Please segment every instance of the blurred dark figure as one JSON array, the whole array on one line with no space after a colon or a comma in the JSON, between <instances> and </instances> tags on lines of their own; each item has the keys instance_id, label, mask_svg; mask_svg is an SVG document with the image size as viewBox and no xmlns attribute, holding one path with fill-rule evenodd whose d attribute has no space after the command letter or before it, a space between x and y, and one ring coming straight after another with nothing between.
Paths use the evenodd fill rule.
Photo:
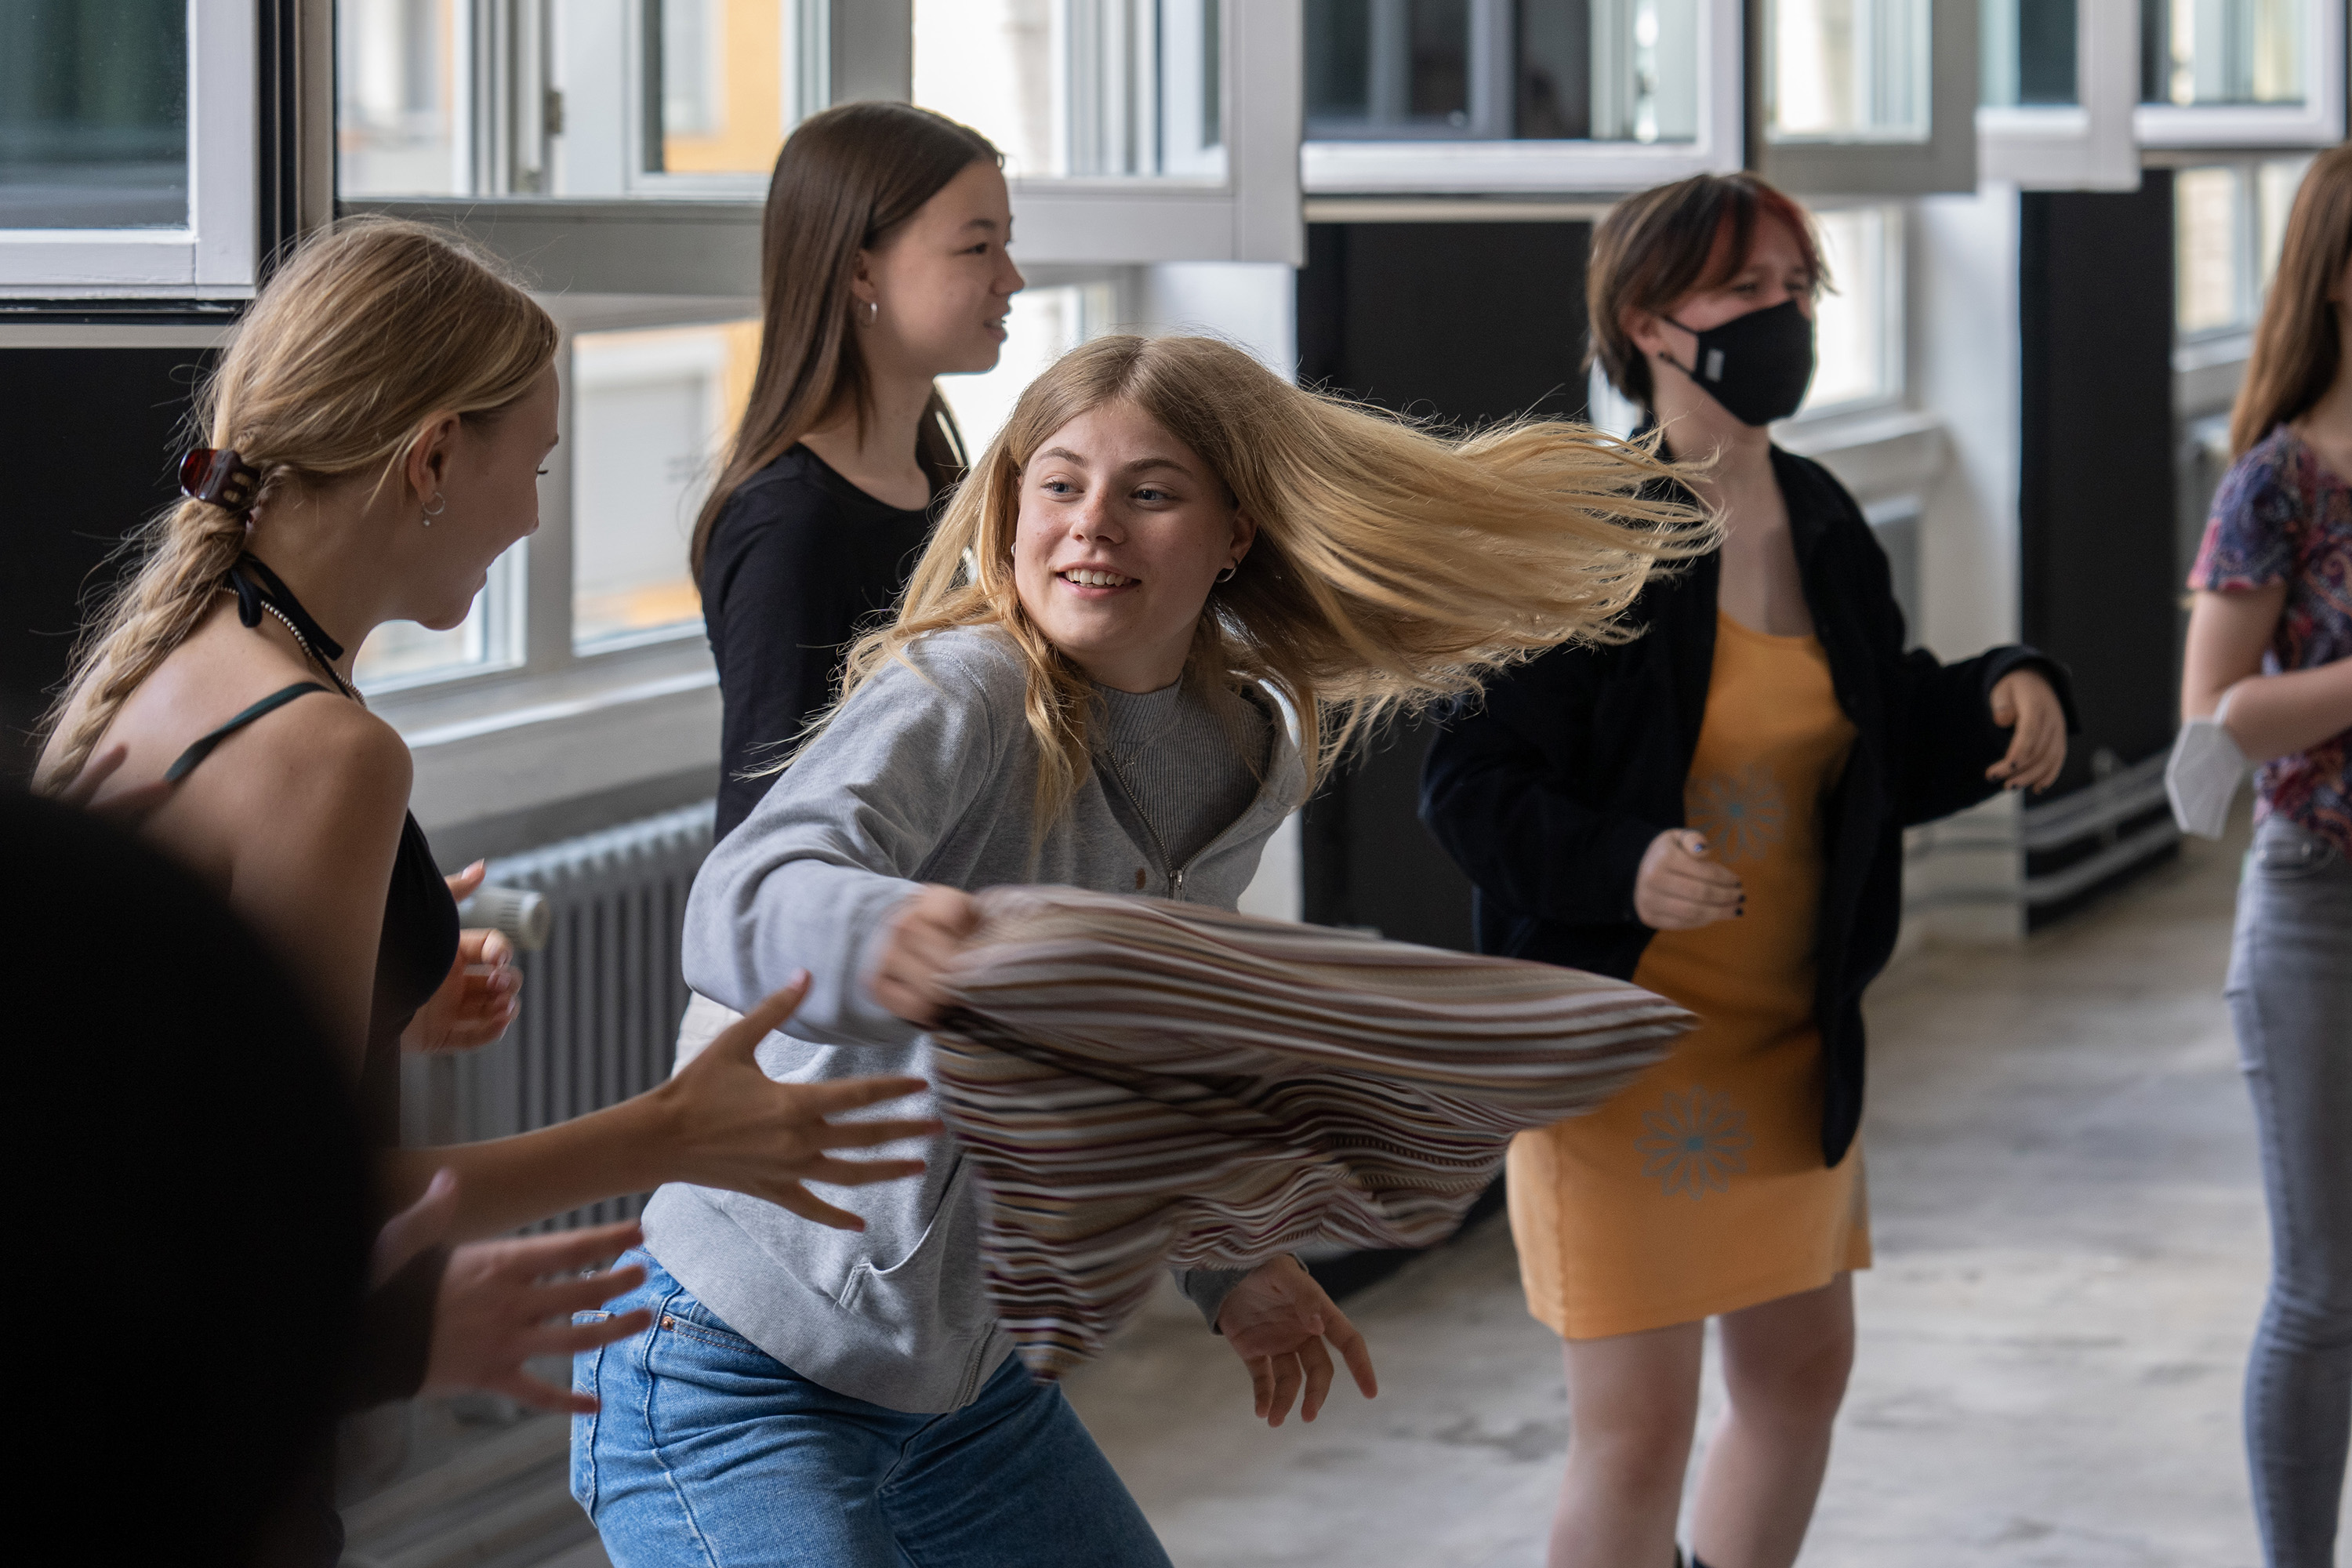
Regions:
<instances>
[{"instance_id":1,"label":"blurred dark figure","mask_svg":"<svg viewBox=\"0 0 2352 1568\"><path fill-rule=\"evenodd\" d=\"M334 1415L366 1399L352 1382L373 1227L363 1142L332 1055L275 961L212 894L166 858L71 807L0 790L0 840L26 921L0 960L16 1007L8 1099L24 1255L59 1287L66 1318L11 1380L18 1406L41 1438L26 1480L45 1516L74 1521L88 1557L138 1563L274 1564L332 1560L341 1534L325 1505Z\"/></svg>"}]
</instances>

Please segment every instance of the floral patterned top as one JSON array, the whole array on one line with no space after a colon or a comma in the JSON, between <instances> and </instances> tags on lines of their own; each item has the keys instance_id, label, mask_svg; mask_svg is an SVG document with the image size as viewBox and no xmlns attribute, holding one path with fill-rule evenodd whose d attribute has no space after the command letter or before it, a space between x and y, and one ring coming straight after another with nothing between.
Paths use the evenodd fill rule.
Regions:
<instances>
[{"instance_id":1,"label":"floral patterned top","mask_svg":"<svg viewBox=\"0 0 2352 1568\"><path fill-rule=\"evenodd\" d=\"M2328 468L2311 447L2282 424L2233 464L2219 489L2188 586L2196 590L2251 590L2284 581L2288 594L2263 664L2266 674L2315 668L2352 656L2352 484ZM2352 856L2352 729L2304 752L2274 759L2257 774L2256 821L2276 812Z\"/></svg>"}]
</instances>

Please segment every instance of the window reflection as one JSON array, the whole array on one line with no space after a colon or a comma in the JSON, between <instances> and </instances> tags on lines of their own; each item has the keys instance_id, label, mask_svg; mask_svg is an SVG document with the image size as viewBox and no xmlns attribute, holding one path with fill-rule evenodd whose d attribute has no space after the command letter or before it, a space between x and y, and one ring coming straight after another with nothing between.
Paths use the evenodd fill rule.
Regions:
<instances>
[{"instance_id":1,"label":"window reflection","mask_svg":"<svg viewBox=\"0 0 2352 1568\"><path fill-rule=\"evenodd\" d=\"M573 339L572 380L573 642L581 649L676 632L699 623L699 600L686 561L692 524L716 472L717 459L748 399L758 349L758 322L749 321L711 325L583 333Z\"/></svg>"},{"instance_id":2,"label":"window reflection","mask_svg":"<svg viewBox=\"0 0 2352 1568\"><path fill-rule=\"evenodd\" d=\"M2342 0L2142 0L2143 98L2146 101L2180 105L2300 104L2304 100L2303 49L2306 4L2342 4Z\"/></svg>"},{"instance_id":3,"label":"window reflection","mask_svg":"<svg viewBox=\"0 0 2352 1568\"><path fill-rule=\"evenodd\" d=\"M977 129L1005 152L1007 174L1014 178L1158 175L1219 179L1224 175L1222 0L914 0L914 101Z\"/></svg>"},{"instance_id":4,"label":"window reflection","mask_svg":"<svg viewBox=\"0 0 2352 1568\"><path fill-rule=\"evenodd\" d=\"M0 228L61 229L183 228L188 224L187 9L183 0L79 0L76 4L0 5Z\"/></svg>"},{"instance_id":5,"label":"window reflection","mask_svg":"<svg viewBox=\"0 0 2352 1568\"><path fill-rule=\"evenodd\" d=\"M1928 0L1767 0L1766 132L1774 141L1925 142L1929 134L1931 40Z\"/></svg>"},{"instance_id":6,"label":"window reflection","mask_svg":"<svg viewBox=\"0 0 2352 1568\"><path fill-rule=\"evenodd\" d=\"M2241 177L2238 169L2226 167L2180 169L2175 177L2177 326L2181 332L2193 333L2237 326L2243 319L2240 267Z\"/></svg>"},{"instance_id":7,"label":"window reflection","mask_svg":"<svg viewBox=\"0 0 2352 1568\"><path fill-rule=\"evenodd\" d=\"M1979 0L1982 51L1980 103L1997 107L2068 106L2079 102L2077 62L2078 22L2076 0Z\"/></svg>"},{"instance_id":8,"label":"window reflection","mask_svg":"<svg viewBox=\"0 0 2352 1568\"><path fill-rule=\"evenodd\" d=\"M430 195L463 193L471 187L457 122L459 0L337 0L339 182L345 196Z\"/></svg>"}]
</instances>

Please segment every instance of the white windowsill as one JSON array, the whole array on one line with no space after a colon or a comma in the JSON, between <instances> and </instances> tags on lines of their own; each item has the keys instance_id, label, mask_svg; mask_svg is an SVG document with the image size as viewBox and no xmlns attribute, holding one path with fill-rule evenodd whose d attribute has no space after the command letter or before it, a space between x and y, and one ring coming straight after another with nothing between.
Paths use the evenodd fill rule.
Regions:
<instances>
[{"instance_id":1,"label":"white windowsill","mask_svg":"<svg viewBox=\"0 0 2352 1568\"><path fill-rule=\"evenodd\" d=\"M716 674L706 647L697 640L634 650L634 656L586 661L552 675L482 681L454 689L418 688L387 694L373 705L404 735L415 763L411 807L427 834L705 768L718 770L719 704Z\"/></svg>"}]
</instances>

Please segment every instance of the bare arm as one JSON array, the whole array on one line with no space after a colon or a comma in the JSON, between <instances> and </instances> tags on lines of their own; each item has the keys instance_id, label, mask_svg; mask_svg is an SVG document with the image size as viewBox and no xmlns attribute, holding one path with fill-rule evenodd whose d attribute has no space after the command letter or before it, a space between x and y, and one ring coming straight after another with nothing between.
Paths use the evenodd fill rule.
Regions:
<instances>
[{"instance_id":1,"label":"bare arm","mask_svg":"<svg viewBox=\"0 0 2352 1568\"><path fill-rule=\"evenodd\" d=\"M530 1133L471 1144L389 1152L384 1171L394 1207L415 1201L439 1168L451 1169L458 1181L450 1239L481 1238L580 1205L679 1181L740 1192L768 1200L820 1224L862 1230L863 1220L813 1195L803 1182L855 1185L913 1175L924 1168L918 1159L849 1160L834 1152L937 1135L941 1125L932 1119L837 1120L840 1114L920 1090L920 1078L862 1078L808 1084L773 1083L758 1066L754 1053L761 1039L783 1024L806 991L805 975L724 1031L673 1079L619 1105Z\"/></svg>"},{"instance_id":2,"label":"bare arm","mask_svg":"<svg viewBox=\"0 0 2352 1568\"><path fill-rule=\"evenodd\" d=\"M2352 726L2352 659L2266 677L2261 674L2263 657L2274 633L2286 596L2286 584L2277 583L2254 590L2200 591L2195 595L2186 642L2181 702L2183 721L2210 717L2226 693L2232 693L2225 727L2249 758L2257 763L2311 748Z\"/></svg>"}]
</instances>

